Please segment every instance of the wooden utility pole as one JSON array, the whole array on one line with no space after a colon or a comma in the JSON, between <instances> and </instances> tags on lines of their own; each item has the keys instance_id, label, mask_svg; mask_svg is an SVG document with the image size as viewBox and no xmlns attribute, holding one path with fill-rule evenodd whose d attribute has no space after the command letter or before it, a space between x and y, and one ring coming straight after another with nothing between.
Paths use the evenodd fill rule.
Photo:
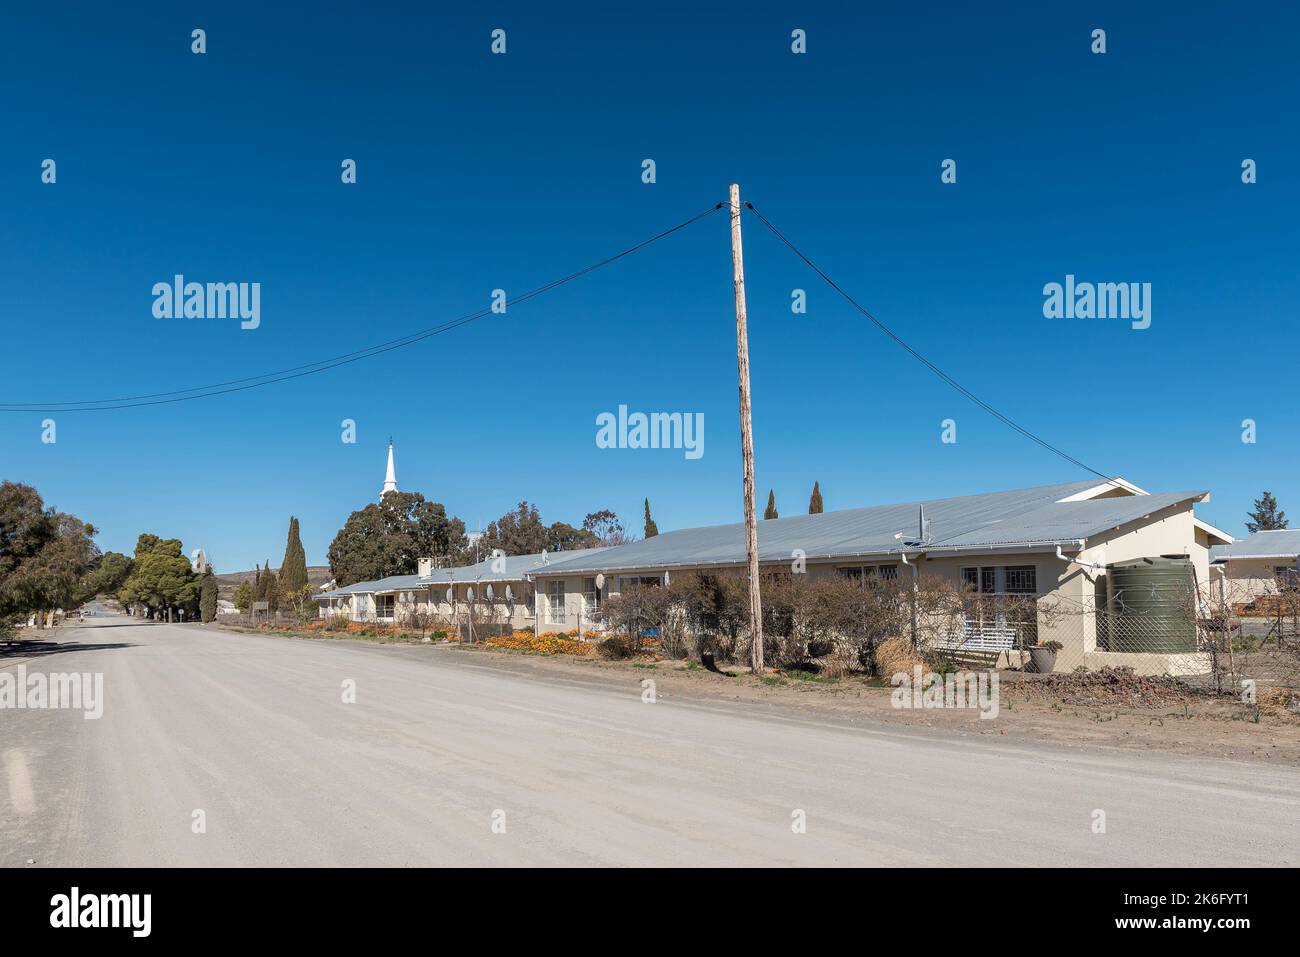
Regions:
<instances>
[{"instance_id":1,"label":"wooden utility pole","mask_svg":"<svg viewBox=\"0 0 1300 957\"><path fill-rule=\"evenodd\" d=\"M746 527L750 606L751 661L753 673L763 674L764 660L755 498L755 483L746 310L741 225L741 210L738 184L730 184L731 234L735 304L740 417L742 442L744 507Z\"/></svg>"}]
</instances>

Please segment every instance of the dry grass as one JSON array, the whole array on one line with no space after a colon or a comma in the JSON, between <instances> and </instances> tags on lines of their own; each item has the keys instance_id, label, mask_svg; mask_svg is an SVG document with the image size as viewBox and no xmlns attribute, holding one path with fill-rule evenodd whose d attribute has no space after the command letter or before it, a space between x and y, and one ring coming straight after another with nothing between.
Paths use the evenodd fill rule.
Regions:
<instances>
[{"instance_id":1,"label":"dry grass","mask_svg":"<svg viewBox=\"0 0 1300 957\"><path fill-rule=\"evenodd\" d=\"M878 674L885 677L900 673L912 674L915 667L920 666L925 669L926 665L923 659L915 650L909 640L901 638L892 638L882 642L877 646L875 657Z\"/></svg>"}]
</instances>

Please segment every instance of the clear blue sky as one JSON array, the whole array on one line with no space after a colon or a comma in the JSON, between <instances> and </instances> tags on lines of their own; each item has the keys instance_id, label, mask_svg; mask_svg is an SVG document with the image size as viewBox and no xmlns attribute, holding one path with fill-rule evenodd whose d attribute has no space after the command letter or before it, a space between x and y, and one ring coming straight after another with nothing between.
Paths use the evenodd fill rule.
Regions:
<instances>
[{"instance_id":1,"label":"clear blue sky","mask_svg":"<svg viewBox=\"0 0 1300 957\"><path fill-rule=\"evenodd\" d=\"M171 390L284 368L402 335L487 305L493 287L520 292L607 255L722 199L731 181L864 304L976 393L1093 467L1155 490L1211 489L1200 514L1239 535L1251 500L1267 487L1300 519L1295 403L1300 240L1295 9L1097 4L807 5L751 3L552 8L500 3L479 11L379 4L76 6L7 5L0 17L0 302L7 345L0 402L82 399ZM204 547L222 571L282 558L288 516L299 515L309 562L319 563L348 512L378 497L388 436L396 440L398 480L479 527L526 497L549 523L612 507L639 532L641 499L649 495L660 530L741 518L730 249L721 213L632 258L499 316L388 355L266 389L175 405L57 416L57 444L41 444L40 413L0 413L0 477L34 483L49 503L99 525L102 548L129 551L143 529ZM946 388L868 325L749 217L745 234L758 484L787 514L802 511L816 479L830 509L1086 478ZM195 281L260 281L262 325L153 319L151 287L178 272ZM623 403L634 410L704 412L706 455L691 462L679 451L597 449L594 417ZM1043 318L1041 287L1070 273L1082 280L1151 282L1153 325ZM790 313L791 289L808 290L808 314ZM507 30L507 55L490 55L490 31ZM790 53L791 29L807 29L808 54ZM343 158L358 160L358 184L339 182ZM1240 183L1242 159L1258 161L1258 185ZM940 184L943 159L958 160L958 184ZM190 53L192 28L207 29L207 54ZM940 422L957 420L958 443L940 444ZM57 160L57 185L40 183L42 159ZM1107 54L1089 53L1094 27L1107 30ZM343 418L358 422L357 444L339 441ZM1241 442L1242 419L1258 421L1258 443ZM657 161L657 183L641 183L642 159Z\"/></svg>"}]
</instances>

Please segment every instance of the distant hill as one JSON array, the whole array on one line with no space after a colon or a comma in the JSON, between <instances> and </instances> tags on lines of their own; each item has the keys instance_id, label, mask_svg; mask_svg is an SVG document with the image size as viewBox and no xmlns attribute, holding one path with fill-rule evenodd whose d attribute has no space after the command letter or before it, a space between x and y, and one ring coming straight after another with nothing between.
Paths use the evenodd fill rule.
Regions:
<instances>
[{"instance_id":1,"label":"distant hill","mask_svg":"<svg viewBox=\"0 0 1300 957\"><path fill-rule=\"evenodd\" d=\"M219 598L233 601L234 594L240 583L246 580L251 581L255 576L256 570L249 570L216 575ZM333 577L328 566L307 566L308 581L314 588L326 583Z\"/></svg>"}]
</instances>

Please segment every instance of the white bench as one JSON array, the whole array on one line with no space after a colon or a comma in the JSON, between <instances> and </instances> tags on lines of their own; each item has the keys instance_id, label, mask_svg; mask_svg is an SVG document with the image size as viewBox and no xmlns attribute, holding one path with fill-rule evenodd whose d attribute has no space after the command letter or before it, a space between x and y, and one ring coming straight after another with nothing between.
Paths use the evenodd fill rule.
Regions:
<instances>
[{"instance_id":1,"label":"white bench","mask_svg":"<svg viewBox=\"0 0 1300 957\"><path fill-rule=\"evenodd\" d=\"M1006 626L989 626L979 627L967 624L962 633L955 633L936 643L937 648L959 652L991 653L996 655L1013 650L1016 639L1016 631L1014 627Z\"/></svg>"}]
</instances>

